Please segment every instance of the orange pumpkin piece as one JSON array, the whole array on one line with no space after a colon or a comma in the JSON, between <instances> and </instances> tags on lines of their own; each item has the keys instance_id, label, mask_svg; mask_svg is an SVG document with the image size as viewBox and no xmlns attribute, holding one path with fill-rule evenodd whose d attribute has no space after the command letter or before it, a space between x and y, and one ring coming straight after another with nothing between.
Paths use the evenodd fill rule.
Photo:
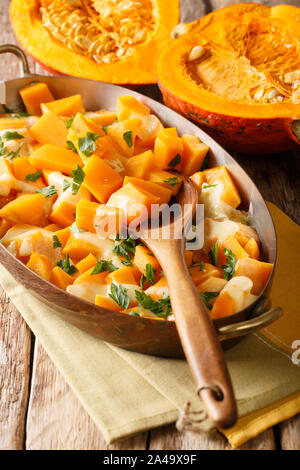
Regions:
<instances>
[{"instance_id":1,"label":"orange pumpkin piece","mask_svg":"<svg viewBox=\"0 0 300 470\"><path fill-rule=\"evenodd\" d=\"M124 267L119 269L108 274L106 278L106 280L108 284L112 283L124 285L128 284L131 285L137 285L136 276L136 268L135 268L131 266L126 266Z\"/></svg>"},{"instance_id":2,"label":"orange pumpkin piece","mask_svg":"<svg viewBox=\"0 0 300 470\"><path fill-rule=\"evenodd\" d=\"M41 107L41 103L45 102L49 102L54 100L53 96L46 83L32 83L19 90L20 94L25 106L28 113L34 115L40 115L42 112Z\"/></svg>"},{"instance_id":3,"label":"orange pumpkin piece","mask_svg":"<svg viewBox=\"0 0 300 470\"><path fill-rule=\"evenodd\" d=\"M237 312L236 311L237 305L235 299L231 296L229 292L221 292L221 294L219 295L214 303L213 307L211 311L211 317L212 319L221 318L232 315Z\"/></svg>"},{"instance_id":4,"label":"orange pumpkin piece","mask_svg":"<svg viewBox=\"0 0 300 470\"><path fill-rule=\"evenodd\" d=\"M95 282L101 284L105 284L108 272L107 271L103 271L100 273L96 274L92 274L94 270L94 266L93 266L84 272L79 275L74 282L74 285L79 284L83 282Z\"/></svg>"},{"instance_id":5,"label":"orange pumpkin piece","mask_svg":"<svg viewBox=\"0 0 300 470\"><path fill-rule=\"evenodd\" d=\"M257 241L253 238L252 238L245 244L244 249L249 255L252 259L253 258L257 260L260 260L260 252L259 247Z\"/></svg>"},{"instance_id":6,"label":"orange pumpkin piece","mask_svg":"<svg viewBox=\"0 0 300 470\"><path fill-rule=\"evenodd\" d=\"M149 288L145 290L146 295L150 295L153 300L157 301L162 298L164 294L168 295L169 294L169 290L167 281L164 275L161 279L152 286L148 287Z\"/></svg>"},{"instance_id":7,"label":"orange pumpkin piece","mask_svg":"<svg viewBox=\"0 0 300 470\"><path fill-rule=\"evenodd\" d=\"M189 272L195 285L197 285L203 282L209 278L210 277L223 277L223 270L220 268L209 263L204 263L203 268L202 270L200 266L198 266L194 267L193 265L189 267Z\"/></svg>"},{"instance_id":8,"label":"orange pumpkin piece","mask_svg":"<svg viewBox=\"0 0 300 470\"><path fill-rule=\"evenodd\" d=\"M97 262L97 258L91 253L88 255L76 264L76 267L79 272L82 273L89 270L91 268L95 267L95 266Z\"/></svg>"},{"instance_id":9,"label":"orange pumpkin piece","mask_svg":"<svg viewBox=\"0 0 300 470\"><path fill-rule=\"evenodd\" d=\"M71 175L72 171L76 169L78 165L83 166L80 157L75 153L65 148L60 147L55 145L47 144L42 146L35 150L29 158L30 163L37 169L59 171L68 175Z\"/></svg>"},{"instance_id":10,"label":"orange pumpkin piece","mask_svg":"<svg viewBox=\"0 0 300 470\"><path fill-rule=\"evenodd\" d=\"M80 135L81 134L85 135L88 132L99 134L100 136L104 136L105 134L103 130L91 119L83 115L82 113L78 112L74 118L73 121L71 125L71 129L76 133Z\"/></svg>"},{"instance_id":11,"label":"orange pumpkin piece","mask_svg":"<svg viewBox=\"0 0 300 470\"><path fill-rule=\"evenodd\" d=\"M25 194L21 195L14 200L5 205L0 211L0 217L4 217L14 223L22 223L37 226L41 226L45 225L46 218L47 214L45 213L48 208L49 201L47 199L43 194L37 193L32 194Z\"/></svg>"},{"instance_id":12,"label":"orange pumpkin piece","mask_svg":"<svg viewBox=\"0 0 300 470\"><path fill-rule=\"evenodd\" d=\"M53 111L56 115L63 116L70 116L74 115L79 112L86 112L83 104L81 95L74 95L69 97L47 102L42 102L41 107L43 113L47 113L49 111Z\"/></svg>"},{"instance_id":13,"label":"orange pumpkin piece","mask_svg":"<svg viewBox=\"0 0 300 470\"><path fill-rule=\"evenodd\" d=\"M24 119L17 119L6 117L2 118L0 118L0 131L10 129L23 129L27 127L26 123Z\"/></svg>"},{"instance_id":14,"label":"orange pumpkin piece","mask_svg":"<svg viewBox=\"0 0 300 470\"><path fill-rule=\"evenodd\" d=\"M137 178L145 178L149 171L153 170L158 167L156 167L154 156L152 150L147 150L141 154L133 156L134 157L129 158L126 164L125 169L125 175Z\"/></svg>"},{"instance_id":15,"label":"orange pumpkin piece","mask_svg":"<svg viewBox=\"0 0 300 470\"><path fill-rule=\"evenodd\" d=\"M96 257L98 257L100 253L100 247L85 239L74 236L75 235L71 233L63 250L64 255L65 254L69 253L70 257L76 261L80 261L91 253Z\"/></svg>"},{"instance_id":16,"label":"orange pumpkin piece","mask_svg":"<svg viewBox=\"0 0 300 470\"><path fill-rule=\"evenodd\" d=\"M237 262L234 276L243 276L247 277L251 279L253 283L251 293L255 295L259 295L265 286L270 276L271 272L273 268L273 264L259 261L255 259L249 257L247 258L242 258Z\"/></svg>"},{"instance_id":17,"label":"orange pumpkin piece","mask_svg":"<svg viewBox=\"0 0 300 470\"><path fill-rule=\"evenodd\" d=\"M226 167L224 165L217 167L206 170L203 173L208 185L215 184L223 184L223 190L221 196L221 200L228 204L234 208L237 208L241 202L241 198L238 190L231 176Z\"/></svg>"},{"instance_id":18,"label":"orange pumpkin piece","mask_svg":"<svg viewBox=\"0 0 300 470\"><path fill-rule=\"evenodd\" d=\"M226 263L226 256L224 251L225 249L230 250L231 250L234 255L235 253L236 259L237 260L238 260L242 258L249 257L249 254L245 251L237 240L234 236L229 236L225 238L225 239L222 243L218 245L218 265L221 266Z\"/></svg>"},{"instance_id":19,"label":"orange pumpkin piece","mask_svg":"<svg viewBox=\"0 0 300 470\"><path fill-rule=\"evenodd\" d=\"M124 186L129 183L131 183L145 191L152 194L158 198L159 198L159 204L164 204L162 203L168 204L172 195L172 194L171 190L160 185L152 182L137 178L127 176L126 175L124 179L123 186Z\"/></svg>"},{"instance_id":20,"label":"orange pumpkin piece","mask_svg":"<svg viewBox=\"0 0 300 470\"><path fill-rule=\"evenodd\" d=\"M148 192L144 190L132 183L128 183L117 191L112 194L108 200L107 205L112 207L116 207L124 211L124 219L127 224L134 222L135 225L137 225L147 218L148 218L151 211L151 204L159 204L159 198Z\"/></svg>"},{"instance_id":21,"label":"orange pumpkin piece","mask_svg":"<svg viewBox=\"0 0 300 470\"><path fill-rule=\"evenodd\" d=\"M49 281L51 277L52 270L52 266L51 263L48 258L44 255L34 252L33 252L30 257L29 262L28 260L27 267L28 267L39 275L45 279Z\"/></svg>"},{"instance_id":22,"label":"orange pumpkin piece","mask_svg":"<svg viewBox=\"0 0 300 470\"><path fill-rule=\"evenodd\" d=\"M97 294L95 298L95 303L96 305L105 309L116 311L121 311L122 309L114 300L109 297L102 295Z\"/></svg>"},{"instance_id":23,"label":"orange pumpkin piece","mask_svg":"<svg viewBox=\"0 0 300 470\"><path fill-rule=\"evenodd\" d=\"M63 228L67 227L73 224L75 220L75 209L73 205L65 201L62 201L58 206L58 207L51 212L49 216L49 220Z\"/></svg>"},{"instance_id":24,"label":"orange pumpkin piece","mask_svg":"<svg viewBox=\"0 0 300 470\"><path fill-rule=\"evenodd\" d=\"M156 279L158 274L159 275L161 268L161 267L158 261L148 248L145 247L141 245L137 245L136 248L133 263L139 270L142 274L146 274L146 267L149 263L156 272L155 275Z\"/></svg>"},{"instance_id":25,"label":"orange pumpkin piece","mask_svg":"<svg viewBox=\"0 0 300 470\"><path fill-rule=\"evenodd\" d=\"M58 238L62 246L62 248L64 248L66 244L71 232L70 231L70 227L66 227L66 228L61 229L55 232L54 235L56 235Z\"/></svg>"},{"instance_id":26,"label":"orange pumpkin piece","mask_svg":"<svg viewBox=\"0 0 300 470\"><path fill-rule=\"evenodd\" d=\"M96 215L97 208L99 207L99 204L96 202L84 200L80 200L76 206L76 227L95 233L96 231L94 225L94 219Z\"/></svg>"},{"instance_id":27,"label":"orange pumpkin piece","mask_svg":"<svg viewBox=\"0 0 300 470\"><path fill-rule=\"evenodd\" d=\"M84 184L88 190L92 193L95 198L102 203L106 203L109 198L111 194L118 190L122 185L123 179L121 175L114 170L104 161L98 157L93 154L88 160L84 168L85 177L84 180Z\"/></svg>"},{"instance_id":28,"label":"orange pumpkin piece","mask_svg":"<svg viewBox=\"0 0 300 470\"><path fill-rule=\"evenodd\" d=\"M183 146L181 138L177 134L177 130L174 128L166 129L162 129L158 134L155 140L154 149L155 160L158 166L162 169L175 169L181 172L182 166L182 162Z\"/></svg>"},{"instance_id":29,"label":"orange pumpkin piece","mask_svg":"<svg viewBox=\"0 0 300 470\"><path fill-rule=\"evenodd\" d=\"M53 232L59 231L60 229L60 227L58 225L54 224L50 224L45 227L43 228L46 230Z\"/></svg>"},{"instance_id":30,"label":"orange pumpkin piece","mask_svg":"<svg viewBox=\"0 0 300 470\"><path fill-rule=\"evenodd\" d=\"M92 121L98 126L102 127L103 126L107 126L113 124L117 118L117 113L108 110L102 109L101 110L94 112L89 112L85 113L85 117L90 119Z\"/></svg>"},{"instance_id":31,"label":"orange pumpkin piece","mask_svg":"<svg viewBox=\"0 0 300 470\"><path fill-rule=\"evenodd\" d=\"M42 176L38 177L35 181L32 179L27 179L29 175L33 175L38 172L37 171L35 167L33 167L29 161L29 158L24 156L25 157L22 157L14 158L12 162L13 171L16 178L17 179L22 181L26 181L31 184L40 188L45 186Z\"/></svg>"},{"instance_id":32,"label":"orange pumpkin piece","mask_svg":"<svg viewBox=\"0 0 300 470\"><path fill-rule=\"evenodd\" d=\"M52 270L50 281L55 285L60 288L64 290L66 290L67 286L74 283L74 278L58 266L55 266Z\"/></svg>"},{"instance_id":33,"label":"orange pumpkin piece","mask_svg":"<svg viewBox=\"0 0 300 470\"><path fill-rule=\"evenodd\" d=\"M128 119L123 121L115 123L107 128L107 134L113 138L116 142L120 148L123 154L128 158L129 158L133 155L135 143L137 132L142 122L138 119Z\"/></svg>"},{"instance_id":34,"label":"orange pumpkin piece","mask_svg":"<svg viewBox=\"0 0 300 470\"><path fill-rule=\"evenodd\" d=\"M181 186L182 182L182 177L179 175L175 175L169 172L162 170L153 170L146 174L146 179L154 183L156 183L169 189L173 193L171 194L175 196L178 192Z\"/></svg>"},{"instance_id":35,"label":"orange pumpkin piece","mask_svg":"<svg viewBox=\"0 0 300 470\"><path fill-rule=\"evenodd\" d=\"M141 124L137 132L137 137L135 145L134 153L137 154L137 148L144 146L144 150L150 149L148 147L153 147L156 138L159 133L163 128L161 121L155 115L151 114L147 114L139 117Z\"/></svg>"},{"instance_id":36,"label":"orange pumpkin piece","mask_svg":"<svg viewBox=\"0 0 300 470\"><path fill-rule=\"evenodd\" d=\"M132 96L120 96L117 101L117 107L116 105L118 121L121 121L138 117L141 115L146 115L150 114L150 110L148 106L145 105Z\"/></svg>"},{"instance_id":37,"label":"orange pumpkin piece","mask_svg":"<svg viewBox=\"0 0 300 470\"><path fill-rule=\"evenodd\" d=\"M65 122L53 112L50 111L42 115L38 120L30 129L30 133L34 139L38 141L41 144L50 144L61 147L65 147L67 138L67 130Z\"/></svg>"},{"instance_id":38,"label":"orange pumpkin piece","mask_svg":"<svg viewBox=\"0 0 300 470\"><path fill-rule=\"evenodd\" d=\"M209 146L202 143L198 137L194 135L188 135L186 134L182 136L183 151L182 156L182 171L185 175L189 176L191 175L201 168L206 155L209 150Z\"/></svg>"}]
</instances>

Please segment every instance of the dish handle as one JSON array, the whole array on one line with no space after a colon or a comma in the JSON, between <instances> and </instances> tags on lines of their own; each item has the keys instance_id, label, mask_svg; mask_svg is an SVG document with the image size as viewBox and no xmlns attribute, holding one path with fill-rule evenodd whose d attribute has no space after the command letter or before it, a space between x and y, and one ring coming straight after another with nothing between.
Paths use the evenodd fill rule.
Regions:
<instances>
[{"instance_id":1,"label":"dish handle","mask_svg":"<svg viewBox=\"0 0 300 470\"><path fill-rule=\"evenodd\" d=\"M242 322L226 325L218 328L218 336L221 342L222 341L234 338L241 336L247 335L263 328L272 323L276 320L282 316L282 311L281 307L276 307L265 312L259 315Z\"/></svg>"},{"instance_id":2,"label":"dish handle","mask_svg":"<svg viewBox=\"0 0 300 470\"><path fill-rule=\"evenodd\" d=\"M30 71L27 58L25 54L22 49L15 45L11 44L7 44L3 45L0 45L0 54L8 53L12 53L13 54L18 58L20 69L20 73L21 77L33 76L34 75L30 73Z\"/></svg>"}]
</instances>

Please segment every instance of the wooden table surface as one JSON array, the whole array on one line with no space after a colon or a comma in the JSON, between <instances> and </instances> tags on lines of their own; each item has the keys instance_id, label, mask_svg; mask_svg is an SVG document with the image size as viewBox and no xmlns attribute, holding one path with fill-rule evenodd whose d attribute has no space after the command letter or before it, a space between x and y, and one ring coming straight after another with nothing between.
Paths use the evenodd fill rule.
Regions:
<instances>
[{"instance_id":1,"label":"wooden table surface","mask_svg":"<svg viewBox=\"0 0 300 470\"><path fill-rule=\"evenodd\" d=\"M102 435L81 405L38 341L31 332L16 309L0 287L0 449L37 449L41 450L82 449L150 449L154 450L167 449L192 450L199 449L231 449L225 438L219 433L215 437L184 435L177 432L174 425L165 426L148 432L115 445L107 445ZM265 199L275 203L296 222L300 224L299 187L300 156L298 151L294 153L255 157L235 156L241 165L254 180ZM242 449L262 449L266 450L281 449L300 450L300 414L264 432L244 445ZM16 42L10 26L8 10L9 0L0 0L0 44ZM0 57L0 80L6 80L18 77L18 65L15 58L9 54ZM203 0L203 13L222 5L237 2L224 0ZM160 99L159 93L155 86L148 86L141 89L145 94ZM47 73L29 57L30 68L33 73L44 74ZM287 3L299 4L299 0L295 0ZM264 2L270 4L270 0Z\"/></svg>"}]
</instances>

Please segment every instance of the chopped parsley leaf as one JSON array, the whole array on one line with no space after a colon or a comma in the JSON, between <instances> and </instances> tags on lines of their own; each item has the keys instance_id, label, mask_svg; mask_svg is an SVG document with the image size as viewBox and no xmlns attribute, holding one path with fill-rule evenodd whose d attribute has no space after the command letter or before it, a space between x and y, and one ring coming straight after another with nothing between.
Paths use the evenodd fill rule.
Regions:
<instances>
[{"instance_id":1,"label":"chopped parsley leaf","mask_svg":"<svg viewBox=\"0 0 300 470\"><path fill-rule=\"evenodd\" d=\"M50 197L58 192L57 191L55 187L56 186L50 185L49 186L42 188L39 189L34 192L39 193L40 193L44 194L46 198Z\"/></svg>"},{"instance_id":2,"label":"chopped parsley leaf","mask_svg":"<svg viewBox=\"0 0 300 470\"><path fill-rule=\"evenodd\" d=\"M130 130L125 132L124 131L123 138L124 140L128 146L128 147L132 147L133 143L132 135L132 131Z\"/></svg>"},{"instance_id":3,"label":"chopped parsley leaf","mask_svg":"<svg viewBox=\"0 0 300 470\"><path fill-rule=\"evenodd\" d=\"M169 167L174 168L179 164L180 164L181 160L181 156L180 154L176 154L176 155L168 164Z\"/></svg>"},{"instance_id":4,"label":"chopped parsley leaf","mask_svg":"<svg viewBox=\"0 0 300 470\"><path fill-rule=\"evenodd\" d=\"M69 253L67 253L66 258L65 260L61 260L57 262L57 266L58 266L64 271L68 274L71 275L78 271L76 267L70 263L70 260Z\"/></svg>"},{"instance_id":5,"label":"chopped parsley leaf","mask_svg":"<svg viewBox=\"0 0 300 470\"><path fill-rule=\"evenodd\" d=\"M86 156L91 156L93 152L97 149L96 143L95 143L100 137L100 135L95 133L87 132L87 133L86 137L81 137L78 139L79 151L85 155Z\"/></svg>"},{"instance_id":6,"label":"chopped parsley leaf","mask_svg":"<svg viewBox=\"0 0 300 470\"><path fill-rule=\"evenodd\" d=\"M58 235L53 235L53 248L57 248L62 247L61 243L58 237L56 236Z\"/></svg>"},{"instance_id":7,"label":"chopped parsley leaf","mask_svg":"<svg viewBox=\"0 0 300 470\"><path fill-rule=\"evenodd\" d=\"M36 182L38 178L40 178L42 174L42 171L38 171L36 172L27 174L25 177L25 180L28 181Z\"/></svg>"},{"instance_id":8,"label":"chopped parsley leaf","mask_svg":"<svg viewBox=\"0 0 300 470\"><path fill-rule=\"evenodd\" d=\"M111 285L111 290L109 294L109 298L110 296L118 305L124 309L128 308L130 302L130 298L129 297L126 293L128 289L125 288L121 285L117 285L113 283Z\"/></svg>"},{"instance_id":9,"label":"chopped parsley leaf","mask_svg":"<svg viewBox=\"0 0 300 470\"><path fill-rule=\"evenodd\" d=\"M217 266L218 258L218 243L216 242L211 249L208 254L211 262L214 266Z\"/></svg>"},{"instance_id":10,"label":"chopped parsley leaf","mask_svg":"<svg viewBox=\"0 0 300 470\"><path fill-rule=\"evenodd\" d=\"M226 258L226 265L222 265L221 268L223 269L224 273L224 279L229 280L230 280L233 275L234 275L235 271L236 260L236 256L232 251L225 248L224 251Z\"/></svg>"},{"instance_id":11,"label":"chopped parsley leaf","mask_svg":"<svg viewBox=\"0 0 300 470\"><path fill-rule=\"evenodd\" d=\"M101 261L97 261L97 262L92 272L91 271L91 275L95 275L100 273L106 271L110 273L115 271L119 268L114 265L113 265L112 261L102 260Z\"/></svg>"}]
</instances>

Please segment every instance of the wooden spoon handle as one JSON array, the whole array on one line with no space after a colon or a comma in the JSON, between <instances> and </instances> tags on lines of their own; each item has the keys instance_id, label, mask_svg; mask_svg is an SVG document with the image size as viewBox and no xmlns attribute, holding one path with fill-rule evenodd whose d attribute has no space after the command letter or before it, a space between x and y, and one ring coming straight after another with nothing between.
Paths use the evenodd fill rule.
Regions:
<instances>
[{"instance_id":1,"label":"wooden spoon handle","mask_svg":"<svg viewBox=\"0 0 300 470\"><path fill-rule=\"evenodd\" d=\"M160 262L168 282L170 297L178 331L186 357L197 385L198 392L203 402L208 415L217 427L226 428L233 426L237 418L237 410L232 386L222 349L208 311L186 268L184 257L184 240L159 240L155 241L149 240L148 244Z\"/></svg>"}]
</instances>

